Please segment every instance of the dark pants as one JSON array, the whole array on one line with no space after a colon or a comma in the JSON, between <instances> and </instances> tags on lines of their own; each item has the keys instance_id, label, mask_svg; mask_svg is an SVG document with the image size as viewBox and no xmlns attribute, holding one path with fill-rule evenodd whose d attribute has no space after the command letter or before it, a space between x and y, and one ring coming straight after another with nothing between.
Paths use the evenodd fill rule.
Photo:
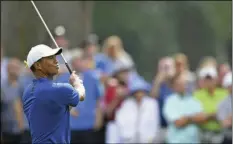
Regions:
<instances>
[{"instance_id":1,"label":"dark pants","mask_svg":"<svg viewBox=\"0 0 233 144\"><path fill-rule=\"evenodd\" d=\"M95 134L94 130L90 129L92 130L82 130L78 131L72 130L71 133L71 143L75 144L76 143L95 143L96 139L95 141Z\"/></svg>"},{"instance_id":2,"label":"dark pants","mask_svg":"<svg viewBox=\"0 0 233 144\"><path fill-rule=\"evenodd\" d=\"M221 143L224 144L232 144L232 137L231 139L229 138L224 138L223 142Z\"/></svg>"},{"instance_id":3,"label":"dark pants","mask_svg":"<svg viewBox=\"0 0 233 144\"><path fill-rule=\"evenodd\" d=\"M32 143L31 135L29 130L25 130L22 135L21 142L22 143L28 143L26 144Z\"/></svg>"},{"instance_id":4,"label":"dark pants","mask_svg":"<svg viewBox=\"0 0 233 144\"><path fill-rule=\"evenodd\" d=\"M106 129L104 125L101 129L94 132L95 134L94 133L95 137L95 143L100 143L101 144L105 143L105 129Z\"/></svg>"},{"instance_id":5,"label":"dark pants","mask_svg":"<svg viewBox=\"0 0 233 144\"><path fill-rule=\"evenodd\" d=\"M20 144L21 139L22 135L23 134L16 134L3 132L2 135L3 144L8 144L9 143L16 144Z\"/></svg>"}]
</instances>

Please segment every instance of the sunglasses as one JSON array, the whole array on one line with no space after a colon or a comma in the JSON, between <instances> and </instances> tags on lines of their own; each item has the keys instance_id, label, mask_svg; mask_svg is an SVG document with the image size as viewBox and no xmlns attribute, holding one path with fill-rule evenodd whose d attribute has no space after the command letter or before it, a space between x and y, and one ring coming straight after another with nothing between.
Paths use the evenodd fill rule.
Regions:
<instances>
[{"instance_id":1,"label":"sunglasses","mask_svg":"<svg viewBox=\"0 0 233 144\"><path fill-rule=\"evenodd\" d=\"M207 80L212 80L214 78L212 76L208 75L204 78Z\"/></svg>"}]
</instances>

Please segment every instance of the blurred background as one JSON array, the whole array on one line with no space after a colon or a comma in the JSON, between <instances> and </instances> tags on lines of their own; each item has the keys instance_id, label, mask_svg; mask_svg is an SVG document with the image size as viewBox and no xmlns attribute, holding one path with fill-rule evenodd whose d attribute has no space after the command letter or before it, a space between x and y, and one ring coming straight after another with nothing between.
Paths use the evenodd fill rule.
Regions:
<instances>
[{"instance_id":1,"label":"blurred background","mask_svg":"<svg viewBox=\"0 0 233 144\"><path fill-rule=\"evenodd\" d=\"M91 72L87 77L94 77L93 81L97 81L99 93L91 94L95 102L85 102L73 112L71 123L73 142L88 142L87 139L92 139L96 142L148 142L153 143L194 142L184 135L189 124L184 124L184 131L176 129L177 125L170 121L164 109L166 105L165 100L176 93L183 93L179 90L172 84L184 80L178 76L184 76L185 92L200 103L203 113L214 114L213 118L207 118L200 123L195 123L200 132L209 136L195 138L201 142L216 143L229 141L229 136L225 136L226 127L222 125L223 118L219 118L218 113L222 107L218 106L232 93L228 91L229 84L225 87L224 77L231 72L232 54L232 1L184 1L180 2L172 1L131 1L69 1L35 1L36 5L59 45L65 49L64 54L72 68L80 73ZM3 104L2 120L7 127L1 131L3 140L7 141L13 137L17 137L21 141L30 141L30 133L26 118L19 120L17 113L23 114L21 99L16 103L18 96L22 97L24 89L31 82L32 76L30 70L23 65L29 50L34 46L41 43L55 47L33 7L29 1L1 1L1 89L2 93L1 100ZM155 114L151 127L155 130L143 137L144 131L131 129L126 123L121 123L123 120L133 124L133 119L125 120L121 119L124 109L120 105L129 99L140 94L151 98L157 107L154 113L158 110L158 115ZM68 82L67 71L62 60L58 57L61 64L59 75L55 78L55 82ZM218 100L205 104L209 95L216 96ZM87 127L83 126L83 119L94 119ZM13 87L7 83L12 76L17 86ZM206 93L202 90L214 89L221 92ZM82 107L88 107L88 114L82 114ZM176 117L182 117L192 110L188 110ZM142 121L150 118L146 114ZM170 113L178 113L179 109ZM139 111L131 111L132 115ZM11 89L17 89L14 94ZM92 110L96 110L94 116ZM171 110L168 105L167 111ZM88 85L84 87L89 90ZM144 92L139 94L136 92ZM130 131L125 133L122 131Z\"/></svg>"}]
</instances>

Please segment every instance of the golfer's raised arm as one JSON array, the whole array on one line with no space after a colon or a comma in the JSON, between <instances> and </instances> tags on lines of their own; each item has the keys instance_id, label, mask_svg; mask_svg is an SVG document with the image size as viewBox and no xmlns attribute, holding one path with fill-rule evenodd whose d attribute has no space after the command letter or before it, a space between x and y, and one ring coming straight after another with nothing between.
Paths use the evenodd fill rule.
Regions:
<instances>
[{"instance_id":1,"label":"golfer's raised arm","mask_svg":"<svg viewBox=\"0 0 233 144\"><path fill-rule=\"evenodd\" d=\"M81 82L81 81L75 73L72 73L70 77L70 84L66 83L56 83L55 87L57 88L55 90L59 91L58 94L56 101L60 104L62 105L66 105L71 107L75 107L79 102L80 101L84 100L85 92L85 90Z\"/></svg>"},{"instance_id":2,"label":"golfer's raised arm","mask_svg":"<svg viewBox=\"0 0 233 144\"><path fill-rule=\"evenodd\" d=\"M62 105L70 106L75 107L79 102L79 95L77 91L72 87L73 86L67 83L57 83L55 87L56 87L56 92L57 90L58 94L55 101L59 104Z\"/></svg>"}]
</instances>

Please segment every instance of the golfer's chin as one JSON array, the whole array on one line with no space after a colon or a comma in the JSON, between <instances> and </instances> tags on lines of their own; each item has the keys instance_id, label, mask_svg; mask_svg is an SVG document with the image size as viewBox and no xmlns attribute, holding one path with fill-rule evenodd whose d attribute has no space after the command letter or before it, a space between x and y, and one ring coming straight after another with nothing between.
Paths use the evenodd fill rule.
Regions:
<instances>
[{"instance_id":1,"label":"golfer's chin","mask_svg":"<svg viewBox=\"0 0 233 144\"><path fill-rule=\"evenodd\" d=\"M55 76L56 74L57 76L59 72L59 68L54 69L53 71L51 71L50 75Z\"/></svg>"},{"instance_id":2,"label":"golfer's chin","mask_svg":"<svg viewBox=\"0 0 233 144\"><path fill-rule=\"evenodd\" d=\"M59 69L56 69L55 71L55 75L57 75L59 73Z\"/></svg>"}]
</instances>

